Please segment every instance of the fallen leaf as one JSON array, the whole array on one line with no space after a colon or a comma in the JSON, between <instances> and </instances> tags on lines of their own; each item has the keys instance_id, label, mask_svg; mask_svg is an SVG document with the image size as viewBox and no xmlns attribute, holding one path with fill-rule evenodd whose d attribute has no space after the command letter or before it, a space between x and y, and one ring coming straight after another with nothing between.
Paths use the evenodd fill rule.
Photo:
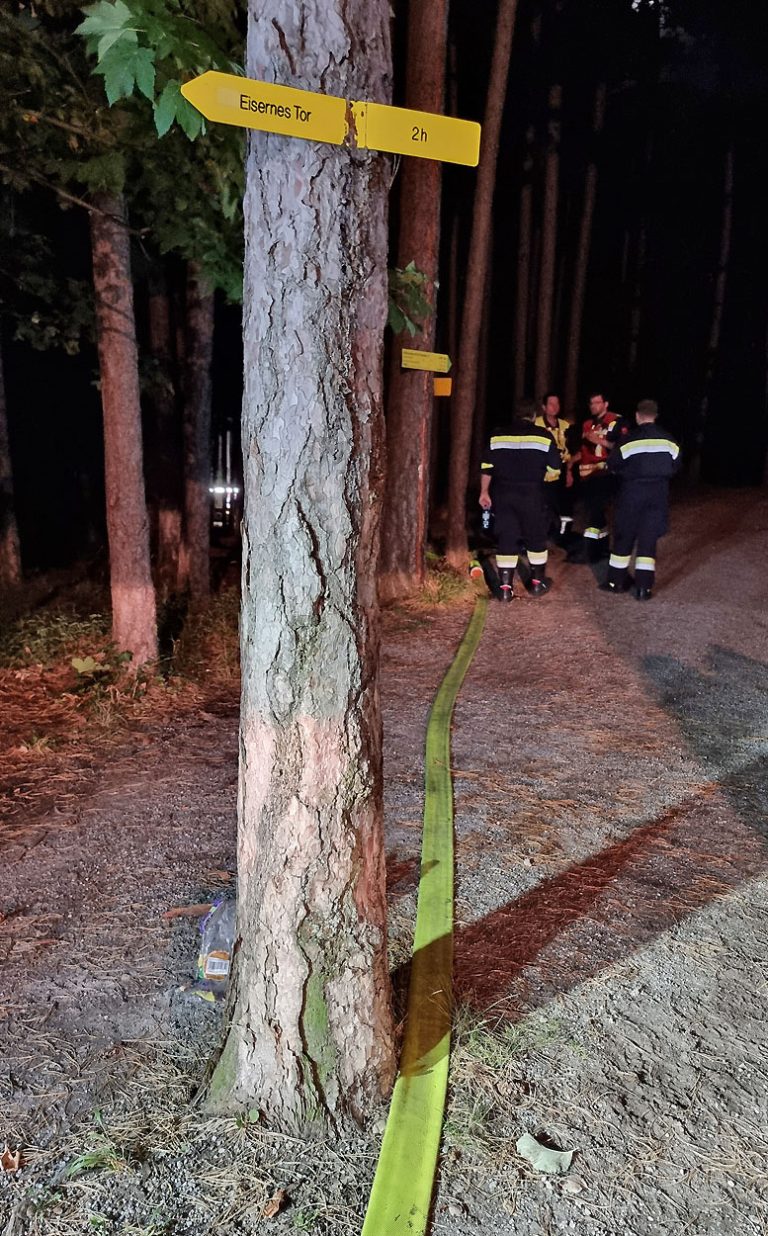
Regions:
<instances>
[{"instance_id":1,"label":"fallen leaf","mask_svg":"<svg viewBox=\"0 0 768 1236\"><path fill-rule=\"evenodd\" d=\"M529 1134L525 1134L516 1142L516 1149L521 1156L529 1161L536 1171L553 1174L564 1173L569 1170L573 1156L573 1151L559 1151L546 1146Z\"/></svg>"},{"instance_id":2,"label":"fallen leaf","mask_svg":"<svg viewBox=\"0 0 768 1236\"><path fill-rule=\"evenodd\" d=\"M5 1173L13 1173L19 1170L21 1157L19 1149L14 1152L10 1150L7 1143L0 1157L0 1165Z\"/></svg>"},{"instance_id":3,"label":"fallen leaf","mask_svg":"<svg viewBox=\"0 0 768 1236\"><path fill-rule=\"evenodd\" d=\"M263 1218L271 1218L277 1215L286 1199L287 1195L285 1189L278 1189L267 1204L263 1208L261 1214Z\"/></svg>"}]
</instances>

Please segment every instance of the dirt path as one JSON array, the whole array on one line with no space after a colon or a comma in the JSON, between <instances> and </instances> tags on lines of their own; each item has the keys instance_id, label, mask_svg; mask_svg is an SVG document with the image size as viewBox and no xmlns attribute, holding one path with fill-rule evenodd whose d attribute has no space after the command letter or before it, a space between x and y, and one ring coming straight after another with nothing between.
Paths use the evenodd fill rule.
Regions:
<instances>
[{"instance_id":1,"label":"dirt path","mask_svg":"<svg viewBox=\"0 0 768 1236\"><path fill-rule=\"evenodd\" d=\"M545 599L491 607L483 641L459 700L454 725L457 861L456 985L463 1006L434 1232L442 1236L483 1231L531 1236L560 1231L586 1235L768 1233L766 1073L762 1046L768 904L766 825L768 729L768 628L765 568L768 501L751 493L706 496L680 505L662 555L657 597L648 605L598 592L589 568L552 562L556 588ZM205 1122L189 1103L217 1032L215 1015L179 995L194 963L196 927L159 919L169 905L209 899L235 861L236 700L230 698L180 722L151 725L105 767L89 801L56 806L25 840L16 815L11 841L0 833L0 1139L39 1149L19 1176L0 1176L0 1232L8 1236L95 1231L149 1233L358 1232L375 1143L305 1148L232 1122ZM392 965L407 958L418 868L424 729L430 702L466 623L466 610L388 616L383 669ZM516 1155L515 1141L526 1130L578 1152L568 1176L538 1176ZM268 1224L260 1213L275 1189L288 1188L290 1203ZM78 1146L102 1157L70 1173ZM477 1027L487 1017L501 1021L493 1035Z\"/></svg>"}]
</instances>

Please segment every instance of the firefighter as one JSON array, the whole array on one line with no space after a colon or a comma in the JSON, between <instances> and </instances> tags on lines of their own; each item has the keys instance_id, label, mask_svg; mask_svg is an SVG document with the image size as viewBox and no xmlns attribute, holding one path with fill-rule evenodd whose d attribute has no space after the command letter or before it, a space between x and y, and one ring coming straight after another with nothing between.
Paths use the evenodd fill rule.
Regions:
<instances>
[{"instance_id":1,"label":"firefighter","mask_svg":"<svg viewBox=\"0 0 768 1236\"><path fill-rule=\"evenodd\" d=\"M588 562L595 562L608 554L608 534L607 507L613 488L612 478L608 471L608 459L615 444L625 438L629 430L626 420L610 410L608 402L601 392L590 394L589 403L590 416L583 422L578 465L581 498L585 511L585 526L583 534Z\"/></svg>"},{"instance_id":2,"label":"firefighter","mask_svg":"<svg viewBox=\"0 0 768 1236\"><path fill-rule=\"evenodd\" d=\"M571 456L568 446L568 435L571 427L568 421L560 415L560 398L555 392L548 392L542 397L540 413L536 418L535 425L545 428L550 432L558 448L562 463L562 471L557 477L552 474L545 477L544 494L549 513L549 527L561 541L569 531L573 520L573 512Z\"/></svg>"},{"instance_id":3,"label":"firefighter","mask_svg":"<svg viewBox=\"0 0 768 1236\"><path fill-rule=\"evenodd\" d=\"M501 601L510 602L514 599L513 579L521 548L525 549L531 569L531 578L527 585L529 593L535 597L543 595L551 585L545 574L547 559L547 513L544 502L543 486L547 473L560 474L561 456L550 432L535 425L537 406L534 400L524 399L517 402L514 419L508 429L491 434L481 468L481 489L479 501L484 511L493 507L498 548L496 553Z\"/></svg>"},{"instance_id":4,"label":"firefighter","mask_svg":"<svg viewBox=\"0 0 768 1236\"><path fill-rule=\"evenodd\" d=\"M620 487L615 510L613 537L607 582L602 587L609 592L620 593L629 588L627 572L632 552L636 549L635 566L635 597L639 600L651 599L655 576L656 542L667 531L669 480L679 468L680 447L670 433L657 424L658 406L654 400L644 399L636 406L636 427L617 447L608 460L609 472L619 478Z\"/></svg>"}]
</instances>

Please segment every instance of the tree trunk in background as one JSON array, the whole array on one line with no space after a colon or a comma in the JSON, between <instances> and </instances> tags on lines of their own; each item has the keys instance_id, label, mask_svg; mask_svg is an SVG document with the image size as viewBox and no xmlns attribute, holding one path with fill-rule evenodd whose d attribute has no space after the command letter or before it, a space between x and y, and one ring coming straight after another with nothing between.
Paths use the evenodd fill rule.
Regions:
<instances>
[{"instance_id":1,"label":"tree trunk in background","mask_svg":"<svg viewBox=\"0 0 768 1236\"><path fill-rule=\"evenodd\" d=\"M634 379L637 371L641 328L647 240L647 214L643 199L647 191L646 186L650 183L653 155L654 139L651 133L646 144L643 185L638 195L642 204L642 213L640 221L635 261L629 327L628 373L630 379Z\"/></svg>"},{"instance_id":2,"label":"tree trunk in background","mask_svg":"<svg viewBox=\"0 0 768 1236\"><path fill-rule=\"evenodd\" d=\"M148 454L147 475L156 555L155 574L158 592L164 600L179 588L180 555L182 528L182 435L178 416L172 350L170 301L164 269L151 273L148 304L149 346L154 365L151 399L152 421Z\"/></svg>"},{"instance_id":3,"label":"tree trunk in background","mask_svg":"<svg viewBox=\"0 0 768 1236\"><path fill-rule=\"evenodd\" d=\"M112 638L118 650L131 652L133 670L157 658L156 598L151 577L147 513L143 472L141 411L129 239L124 198L116 194L95 193L90 218L97 334L104 430L105 478L112 612Z\"/></svg>"},{"instance_id":4,"label":"tree trunk in background","mask_svg":"<svg viewBox=\"0 0 768 1236\"><path fill-rule=\"evenodd\" d=\"M693 479L699 478L702 452L708 417L712 383L714 377L719 347L726 291L732 232L733 212L734 148L732 143L726 151L723 182L723 201L720 246L715 282L712 316L707 348L702 397L699 410L698 424L690 470Z\"/></svg>"},{"instance_id":5,"label":"tree trunk in background","mask_svg":"<svg viewBox=\"0 0 768 1236\"><path fill-rule=\"evenodd\" d=\"M212 394L211 373L214 327L214 295L202 277L196 263L189 262L187 276L184 399L184 461L185 569L192 603L201 603L210 595L211 427L211 404Z\"/></svg>"},{"instance_id":6,"label":"tree trunk in background","mask_svg":"<svg viewBox=\"0 0 768 1236\"><path fill-rule=\"evenodd\" d=\"M528 325L531 270L533 169L534 165L533 153L535 133L534 126L529 126L526 132L526 144L523 165L520 197L515 310L514 379L514 397L516 401L524 395L526 385L528 346Z\"/></svg>"},{"instance_id":7,"label":"tree trunk in background","mask_svg":"<svg viewBox=\"0 0 768 1236\"><path fill-rule=\"evenodd\" d=\"M16 587L21 581L21 559L15 511L13 479L7 418L3 362L2 338L0 335L0 587Z\"/></svg>"},{"instance_id":8,"label":"tree trunk in background","mask_svg":"<svg viewBox=\"0 0 768 1236\"><path fill-rule=\"evenodd\" d=\"M593 114L593 152L586 171L582 209L571 298L571 306L567 346L563 406L567 414L571 414L576 407L582 323L597 187L597 146L604 124L606 98L606 83L600 83L596 89Z\"/></svg>"},{"instance_id":9,"label":"tree trunk in background","mask_svg":"<svg viewBox=\"0 0 768 1236\"><path fill-rule=\"evenodd\" d=\"M452 402L448 519L446 559L455 570L465 570L467 563L466 506L471 438L476 389L479 341L484 291L487 272L488 236L490 227L502 115L505 100L516 12L516 0L500 0L498 10L475 193L455 391Z\"/></svg>"},{"instance_id":10,"label":"tree trunk in background","mask_svg":"<svg viewBox=\"0 0 768 1236\"><path fill-rule=\"evenodd\" d=\"M387 305L387 204L390 163L378 154L254 132L249 137L245 207L246 230L243 441L245 499L243 569L237 954L230 995L231 1027L211 1086L213 1108L258 1108L268 1122L292 1133L363 1117L379 1108L394 1078L394 1050L387 957L376 583L379 514L383 480L382 364ZM274 0L268 22L260 19L261 6L250 0L247 73L252 79L277 78L346 98L389 102L391 67L388 0L303 0Z\"/></svg>"},{"instance_id":11,"label":"tree trunk in background","mask_svg":"<svg viewBox=\"0 0 768 1236\"><path fill-rule=\"evenodd\" d=\"M487 407L490 340L490 328L492 304L492 288L491 281L487 279L484 297L478 353L478 369L476 407L473 425L469 472L470 476L479 476L486 439L488 422ZM489 240L492 240L493 228L489 228ZM488 266L491 267L492 257L488 258Z\"/></svg>"},{"instance_id":12,"label":"tree trunk in background","mask_svg":"<svg viewBox=\"0 0 768 1236\"><path fill-rule=\"evenodd\" d=\"M552 329L557 231L559 183L560 114L562 95L561 85L555 84L550 87L549 98L548 135L545 168L544 195L542 213L541 253L537 309L534 396L538 399L553 382L551 357Z\"/></svg>"},{"instance_id":13,"label":"tree trunk in background","mask_svg":"<svg viewBox=\"0 0 768 1236\"><path fill-rule=\"evenodd\" d=\"M403 340L400 336L393 344L386 423L387 455L386 487L382 526L379 596L386 601L410 595L424 585L426 571L425 555L429 497L431 432L434 377L433 373L401 369L400 356ZM427 276L426 297L432 305L432 314L406 346L429 351L434 350L440 240L441 164L435 160L404 158L401 167L400 221L397 266L402 269L411 261ZM447 0L433 0L430 4L414 3L409 6L405 107L443 114L447 31Z\"/></svg>"}]
</instances>

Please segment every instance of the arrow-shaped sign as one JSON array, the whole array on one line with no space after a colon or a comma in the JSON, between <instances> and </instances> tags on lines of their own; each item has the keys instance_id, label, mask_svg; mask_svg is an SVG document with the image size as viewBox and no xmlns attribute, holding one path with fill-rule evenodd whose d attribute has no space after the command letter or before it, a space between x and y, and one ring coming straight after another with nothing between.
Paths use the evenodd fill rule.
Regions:
<instances>
[{"instance_id":1,"label":"arrow-shaped sign","mask_svg":"<svg viewBox=\"0 0 768 1236\"><path fill-rule=\"evenodd\" d=\"M209 70L181 87L183 96L208 119L212 121L339 145L347 143L353 146L473 166L478 164L481 128L477 123L440 115L368 102L352 102L336 97Z\"/></svg>"}]
</instances>

